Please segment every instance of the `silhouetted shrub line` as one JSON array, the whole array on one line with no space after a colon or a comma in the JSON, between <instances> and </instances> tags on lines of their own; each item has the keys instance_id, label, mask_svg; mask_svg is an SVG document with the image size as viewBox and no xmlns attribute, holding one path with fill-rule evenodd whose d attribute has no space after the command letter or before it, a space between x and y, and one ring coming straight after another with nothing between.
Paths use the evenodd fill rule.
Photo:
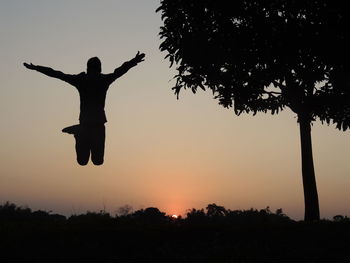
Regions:
<instances>
[{"instance_id":1,"label":"silhouetted shrub line","mask_svg":"<svg viewBox=\"0 0 350 263\"><path fill-rule=\"evenodd\" d=\"M8 202L0 206L0 248L2 257L1 262L184 262L300 262L307 260L318 263L322 259L331 262L347 259L350 246L348 239L350 232L350 226L349 219L345 216L313 223L297 222L287 217L281 210L277 213L271 212L268 208L260 210L253 209L238 211L232 211L213 204L208 205L206 209L191 209L184 218L174 219L155 208L148 208L120 215L112 216L104 211L94 212L67 217L43 211L32 211L28 208L22 208Z\"/></svg>"}]
</instances>

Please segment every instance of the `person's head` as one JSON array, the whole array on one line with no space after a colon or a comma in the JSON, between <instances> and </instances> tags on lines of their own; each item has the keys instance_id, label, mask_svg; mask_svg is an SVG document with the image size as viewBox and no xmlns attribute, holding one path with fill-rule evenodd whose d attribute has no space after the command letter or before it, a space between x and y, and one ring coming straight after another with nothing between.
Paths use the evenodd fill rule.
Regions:
<instances>
[{"instance_id":1,"label":"person's head","mask_svg":"<svg viewBox=\"0 0 350 263\"><path fill-rule=\"evenodd\" d=\"M101 62L99 58L97 57L91 57L87 62L87 73L90 74L100 74L101 72Z\"/></svg>"}]
</instances>

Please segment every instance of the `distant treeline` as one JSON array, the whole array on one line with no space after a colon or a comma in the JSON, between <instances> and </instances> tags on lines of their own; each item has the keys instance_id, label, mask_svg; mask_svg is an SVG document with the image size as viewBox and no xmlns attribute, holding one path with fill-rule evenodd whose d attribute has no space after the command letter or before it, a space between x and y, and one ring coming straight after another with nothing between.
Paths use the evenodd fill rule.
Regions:
<instances>
[{"instance_id":1,"label":"distant treeline","mask_svg":"<svg viewBox=\"0 0 350 263\"><path fill-rule=\"evenodd\" d=\"M243 224L266 224L270 223L274 224L289 223L296 222L283 213L282 207L274 212L271 211L269 207L260 210L252 208L248 210L231 210L215 204L208 204L205 209L197 209L193 208L188 210L184 218L180 216L176 218L161 211L157 208L151 207L134 211L131 206L127 205L119 207L115 215L112 215L104 210L97 212L88 211L84 214L76 215L72 215L68 217L58 214L54 214L50 211L45 211L41 210L33 211L28 207L17 206L15 203L6 202L0 206L0 222L3 223L8 220L12 222L24 220L29 223L32 222L65 222L63 221L72 222L79 221L86 222L90 222L102 220L111 220L115 222L124 222L129 221L160 224L161 223L182 224L195 223L193 224L204 223L218 223ZM350 221L347 216L339 215L335 215L332 221L339 222L341 221L346 222ZM322 220L326 222L331 220Z\"/></svg>"},{"instance_id":2,"label":"distant treeline","mask_svg":"<svg viewBox=\"0 0 350 263\"><path fill-rule=\"evenodd\" d=\"M0 262L301 262L305 261L316 262L324 261L333 262L347 261L350 249L348 239L350 232L350 221L348 217L339 215L330 220L323 220L313 223L297 222L285 215L281 208L272 213L268 207L264 209L230 210L215 204L210 204L204 209L190 209L184 218L174 218L154 207L134 211L128 206L121 207L114 216L104 211L86 213L67 217L44 211L36 211L7 202L0 206Z\"/></svg>"}]
</instances>

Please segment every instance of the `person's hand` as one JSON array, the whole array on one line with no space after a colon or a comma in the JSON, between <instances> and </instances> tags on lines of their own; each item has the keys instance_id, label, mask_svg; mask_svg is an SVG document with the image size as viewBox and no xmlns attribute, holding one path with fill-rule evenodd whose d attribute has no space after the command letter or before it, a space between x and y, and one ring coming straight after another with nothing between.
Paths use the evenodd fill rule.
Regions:
<instances>
[{"instance_id":1,"label":"person's hand","mask_svg":"<svg viewBox=\"0 0 350 263\"><path fill-rule=\"evenodd\" d=\"M29 69L33 70L37 67L31 63L30 64L26 63L23 63L24 66Z\"/></svg>"},{"instance_id":2,"label":"person's hand","mask_svg":"<svg viewBox=\"0 0 350 263\"><path fill-rule=\"evenodd\" d=\"M133 60L137 63L139 63L143 61L144 61L145 54L144 53L140 53L140 52L139 50Z\"/></svg>"}]
</instances>

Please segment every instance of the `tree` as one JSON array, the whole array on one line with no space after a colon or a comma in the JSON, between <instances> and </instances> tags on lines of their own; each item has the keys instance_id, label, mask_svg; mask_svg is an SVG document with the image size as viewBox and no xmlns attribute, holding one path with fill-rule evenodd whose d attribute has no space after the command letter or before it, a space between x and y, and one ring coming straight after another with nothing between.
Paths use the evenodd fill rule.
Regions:
<instances>
[{"instance_id":1,"label":"tree","mask_svg":"<svg viewBox=\"0 0 350 263\"><path fill-rule=\"evenodd\" d=\"M129 205L125 204L127 205L122 206L117 209L117 216L126 216L131 214L133 210L133 207Z\"/></svg>"},{"instance_id":2,"label":"tree","mask_svg":"<svg viewBox=\"0 0 350 263\"><path fill-rule=\"evenodd\" d=\"M154 223L167 222L169 218L167 217L165 213L160 211L158 208L152 207L148 207L148 208L135 211L131 216L132 218L140 220L146 223Z\"/></svg>"},{"instance_id":3,"label":"tree","mask_svg":"<svg viewBox=\"0 0 350 263\"><path fill-rule=\"evenodd\" d=\"M215 0L162 0L158 9L164 23L160 30L160 36L163 41L160 46L160 50L169 53L165 56L170 60L170 66L177 65L176 84L173 89L178 98L181 89L189 88L195 93L198 88L211 90L221 105L228 108L233 107L235 114L261 112L275 114L286 108L290 109L297 115L300 128L302 169L305 209L305 221L319 220L319 207L312 152L311 131L312 122L318 119L328 124L335 123L337 128L345 130L350 127L350 81L348 77L349 69L349 17L345 3L329 0L237 0L233 1Z\"/></svg>"},{"instance_id":4,"label":"tree","mask_svg":"<svg viewBox=\"0 0 350 263\"><path fill-rule=\"evenodd\" d=\"M212 204L208 204L208 206L206 208L207 212L207 216L212 217L219 217L226 216L228 212L223 206L219 206L214 203Z\"/></svg>"}]
</instances>

